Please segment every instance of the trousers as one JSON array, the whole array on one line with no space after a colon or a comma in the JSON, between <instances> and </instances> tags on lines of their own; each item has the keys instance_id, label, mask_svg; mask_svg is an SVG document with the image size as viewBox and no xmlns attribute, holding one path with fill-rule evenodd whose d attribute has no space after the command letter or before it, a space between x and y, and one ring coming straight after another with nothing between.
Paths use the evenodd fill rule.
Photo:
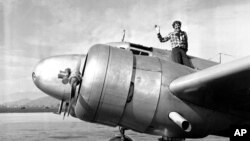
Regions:
<instances>
[{"instance_id":1,"label":"trousers","mask_svg":"<svg viewBox=\"0 0 250 141\"><path fill-rule=\"evenodd\" d=\"M186 51L184 49L177 47L173 48L172 51L171 56L173 61L180 64L185 65L189 67L194 68L189 59L187 55L186 56Z\"/></svg>"}]
</instances>

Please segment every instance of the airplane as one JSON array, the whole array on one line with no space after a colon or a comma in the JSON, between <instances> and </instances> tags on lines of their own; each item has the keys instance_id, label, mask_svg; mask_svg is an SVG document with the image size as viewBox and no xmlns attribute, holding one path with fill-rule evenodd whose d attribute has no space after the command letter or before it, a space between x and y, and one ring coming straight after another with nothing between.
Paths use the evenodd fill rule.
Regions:
<instances>
[{"instance_id":1,"label":"airplane","mask_svg":"<svg viewBox=\"0 0 250 141\"><path fill-rule=\"evenodd\" d=\"M230 137L230 130L232 126L249 125L250 112L250 57L247 57L227 63L221 64L193 56L189 56L191 63L195 69L173 62L170 57L171 51L150 47L128 42L112 42L110 43L93 45L85 56L77 54L54 56L43 59L36 65L32 74L32 78L35 85L43 92L61 101L58 111L60 115L64 105L65 109L64 116L69 115L84 121L101 124L113 127L119 126L120 135L114 137L109 141L131 141L132 139L124 134L126 130L132 130L141 133L159 136L161 141L180 140L184 140L188 138L203 138L209 135L214 135L226 137Z\"/></svg>"}]
</instances>

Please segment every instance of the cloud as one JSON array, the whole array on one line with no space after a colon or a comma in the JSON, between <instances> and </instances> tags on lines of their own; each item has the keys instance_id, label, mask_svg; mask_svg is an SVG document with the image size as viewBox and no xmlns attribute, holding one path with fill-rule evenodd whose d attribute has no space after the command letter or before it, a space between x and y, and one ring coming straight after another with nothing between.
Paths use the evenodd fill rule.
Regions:
<instances>
[{"instance_id":1,"label":"cloud","mask_svg":"<svg viewBox=\"0 0 250 141\"><path fill-rule=\"evenodd\" d=\"M9 30L9 42L8 46L3 47L0 62L1 66L0 71L1 76L0 87L1 92L0 96L18 92L31 91L37 91L32 83L30 75L35 64L41 59L50 56L61 54L86 53L91 46L97 43L104 43L122 40L123 29L126 29L126 41L142 44L143 45L157 47L163 49L171 49L169 43L160 43L157 38L154 29L154 24L159 24L163 35L166 35L173 30L171 26L172 22L177 19L183 22L183 30L187 31L189 38L189 55L199 56L203 58L209 58L219 52L223 52L237 56L242 56L249 55L249 50L247 46L249 37L250 29L248 25L250 21L246 13L250 13L249 6L249 2L245 0L241 1L235 0L230 1L220 0L178 0L174 1L170 0L147 0L143 1L125 0L118 1L114 0L96 1L98 0L76 0L72 1L64 0L24 0L20 1L16 0L12 0L7 17L8 21L3 23L8 23Z\"/></svg>"}]
</instances>

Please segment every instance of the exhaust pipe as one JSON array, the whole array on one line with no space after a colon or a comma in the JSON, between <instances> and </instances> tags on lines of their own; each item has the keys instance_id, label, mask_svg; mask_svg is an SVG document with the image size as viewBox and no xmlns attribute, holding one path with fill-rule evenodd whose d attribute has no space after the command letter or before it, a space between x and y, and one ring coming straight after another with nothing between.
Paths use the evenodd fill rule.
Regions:
<instances>
[{"instance_id":1,"label":"exhaust pipe","mask_svg":"<svg viewBox=\"0 0 250 141\"><path fill-rule=\"evenodd\" d=\"M190 132L192 128L190 122L189 122L179 114L176 112L170 112L169 114L169 118L175 123L182 129L186 132Z\"/></svg>"}]
</instances>

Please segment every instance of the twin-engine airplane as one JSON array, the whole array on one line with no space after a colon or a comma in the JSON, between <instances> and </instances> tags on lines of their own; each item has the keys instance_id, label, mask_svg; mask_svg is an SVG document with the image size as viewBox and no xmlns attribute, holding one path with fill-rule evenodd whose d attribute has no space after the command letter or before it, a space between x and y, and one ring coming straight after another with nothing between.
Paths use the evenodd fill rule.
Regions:
<instances>
[{"instance_id":1,"label":"twin-engine airplane","mask_svg":"<svg viewBox=\"0 0 250 141\"><path fill-rule=\"evenodd\" d=\"M34 83L40 90L53 97L62 101L58 112L60 113L65 102L64 113L88 122L97 123L115 127L119 125L121 135L111 139L111 141L118 140L132 140L124 135L124 131L130 129L142 133L161 136L161 141L176 140L183 140L186 138L202 138L208 135L229 136L230 126L248 125L250 120L250 57L224 64L218 64L214 62L195 57L189 56L192 63L195 69L172 62L170 58L170 51L153 48L127 42L114 42L116 43L98 44L91 47L86 55L64 55L47 58L39 62L32 75Z\"/></svg>"}]
</instances>

